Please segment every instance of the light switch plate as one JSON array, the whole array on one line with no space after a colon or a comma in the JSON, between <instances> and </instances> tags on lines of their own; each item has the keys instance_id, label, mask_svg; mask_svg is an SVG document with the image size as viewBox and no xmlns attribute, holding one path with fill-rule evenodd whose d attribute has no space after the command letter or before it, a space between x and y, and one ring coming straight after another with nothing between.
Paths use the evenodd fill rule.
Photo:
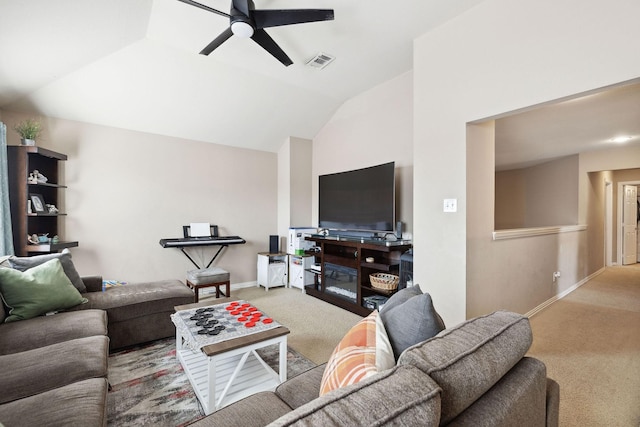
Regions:
<instances>
[{"instance_id":1,"label":"light switch plate","mask_svg":"<svg viewBox=\"0 0 640 427\"><path fill-rule=\"evenodd\" d=\"M444 199L443 211L446 212L457 212L457 199Z\"/></svg>"}]
</instances>

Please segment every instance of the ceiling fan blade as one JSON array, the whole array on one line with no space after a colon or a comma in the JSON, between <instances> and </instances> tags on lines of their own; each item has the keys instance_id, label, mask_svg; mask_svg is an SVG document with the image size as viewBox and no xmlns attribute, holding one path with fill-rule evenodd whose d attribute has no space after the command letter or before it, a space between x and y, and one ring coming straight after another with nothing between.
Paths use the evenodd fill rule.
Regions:
<instances>
[{"instance_id":1,"label":"ceiling fan blade","mask_svg":"<svg viewBox=\"0 0 640 427\"><path fill-rule=\"evenodd\" d=\"M232 33L231 28L227 28L227 29L206 46L200 53L200 54L204 55L208 55L214 50L231 37Z\"/></svg>"},{"instance_id":2,"label":"ceiling fan blade","mask_svg":"<svg viewBox=\"0 0 640 427\"><path fill-rule=\"evenodd\" d=\"M186 4L194 6L202 9L222 16L229 17L230 17L230 15L226 13L217 10L191 0L177 0Z\"/></svg>"},{"instance_id":3,"label":"ceiling fan blade","mask_svg":"<svg viewBox=\"0 0 640 427\"><path fill-rule=\"evenodd\" d=\"M285 53L269 35L262 29L256 29L252 37L251 38L273 56L280 61L283 65L288 66L294 63L292 61Z\"/></svg>"},{"instance_id":4,"label":"ceiling fan blade","mask_svg":"<svg viewBox=\"0 0 640 427\"><path fill-rule=\"evenodd\" d=\"M334 20L334 11L331 9L287 9L285 10L253 10L252 15L257 28L267 28L271 27L295 24L330 20Z\"/></svg>"},{"instance_id":5,"label":"ceiling fan blade","mask_svg":"<svg viewBox=\"0 0 640 427\"><path fill-rule=\"evenodd\" d=\"M232 0L232 7L243 13L245 16L249 17L250 13L250 9L251 10L253 5L251 0Z\"/></svg>"}]
</instances>

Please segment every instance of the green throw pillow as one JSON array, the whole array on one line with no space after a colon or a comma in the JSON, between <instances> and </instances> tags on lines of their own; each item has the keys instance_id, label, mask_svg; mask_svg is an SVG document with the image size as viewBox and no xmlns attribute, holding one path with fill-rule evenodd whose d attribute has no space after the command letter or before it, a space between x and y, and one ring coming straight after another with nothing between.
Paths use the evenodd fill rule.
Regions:
<instances>
[{"instance_id":1,"label":"green throw pillow","mask_svg":"<svg viewBox=\"0 0 640 427\"><path fill-rule=\"evenodd\" d=\"M56 253L39 255L27 257L17 257L13 256L8 259L9 264L13 268L24 272L25 271L52 259L59 259L65 273L73 285L82 293L87 292L86 286L76 269L73 263L71 253L66 247L61 253Z\"/></svg>"},{"instance_id":2,"label":"green throw pillow","mask_svg":"<svg viewBox=\"0 0 640 427\"><path fill-rule=\"evenodd\" d=\"M57 259L53 259L23 272L14 269L0 268L0 292L7 307L9 308L5 322L9 322L28 319L53 311L63 310L87 302L66 276L60 261Z\"/></svg>"}]
</instances>

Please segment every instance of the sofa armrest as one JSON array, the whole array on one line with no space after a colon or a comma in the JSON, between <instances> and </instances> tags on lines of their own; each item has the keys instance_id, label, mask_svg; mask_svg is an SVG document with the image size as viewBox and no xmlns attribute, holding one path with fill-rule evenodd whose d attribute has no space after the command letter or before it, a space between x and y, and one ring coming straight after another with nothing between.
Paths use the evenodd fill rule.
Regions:
<instances>
[{"instance_id":1,"label":"sofa armrest","mask_svg":"<svg viewBox=\"0 0 640 427\"><path fill-rule=\"evenodd\" d=\"M310 369L292 378L281 384L276 388L275 393L286 403L293 409L295 409L311 401L319 396L321 381L325 369L326 363Z\"/></svg>"},{"instance_id":2,"label":"sofa armrest","mask_svg":"<svg viewBox=\"0 0 640 427\"><path fill-rule=\"evenodd\" d=\"M103 290L102 287L102 276L96 275L94 276L87 276L81 277L81 278L87 289L87 292L100 292Z\"/></svg>"},{"instance_id":3,"label":"sofa armrest","mask_svg":"<svg viewBox=\"0 0 640 427\"><path fill-rule=\"evenodd\" d=\"M559 384L551 378L547 378L546 410L546 427L557 427L559 424L559 395L560 393Z\"/></svg>"}]
</instances>

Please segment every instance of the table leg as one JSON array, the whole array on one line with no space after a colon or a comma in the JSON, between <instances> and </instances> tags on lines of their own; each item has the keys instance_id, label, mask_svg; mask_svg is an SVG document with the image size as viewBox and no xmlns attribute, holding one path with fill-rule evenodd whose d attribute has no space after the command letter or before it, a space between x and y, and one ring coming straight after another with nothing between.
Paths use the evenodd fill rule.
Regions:
<instances>
[{"instance_id":1,"label":"table leg","mask_svg":"<svg viewBox=\"0 0 640 427\"><path fill-rule=\"evenodd\" d=\"M208 357L207 363L208 375L208 408L205 408L205 412L207 415L217 410L216 399L216 357Z\"/></svg>"},{"instance_id":2,"label":"table leg","mask_svg":"<svg viewBox=\"0 0 640 427\"><path fill-rule=\"evenodd\" d=\"M179 359L179 353L182 349L182 336L179 331L177 327L176 329L176 358Z\"/></svg>"},{"instance_id":3,"label":"table leg","mask_svg":"<svg viewBox=\"0 0 640 427\"><path fill-rule=\"evenodd\" d=\"M287 345L287 338L288 337L284 336L279 345L279 376L281 384L287 380L287 352L288 354Z\"/></svg>"}]
</instances>

